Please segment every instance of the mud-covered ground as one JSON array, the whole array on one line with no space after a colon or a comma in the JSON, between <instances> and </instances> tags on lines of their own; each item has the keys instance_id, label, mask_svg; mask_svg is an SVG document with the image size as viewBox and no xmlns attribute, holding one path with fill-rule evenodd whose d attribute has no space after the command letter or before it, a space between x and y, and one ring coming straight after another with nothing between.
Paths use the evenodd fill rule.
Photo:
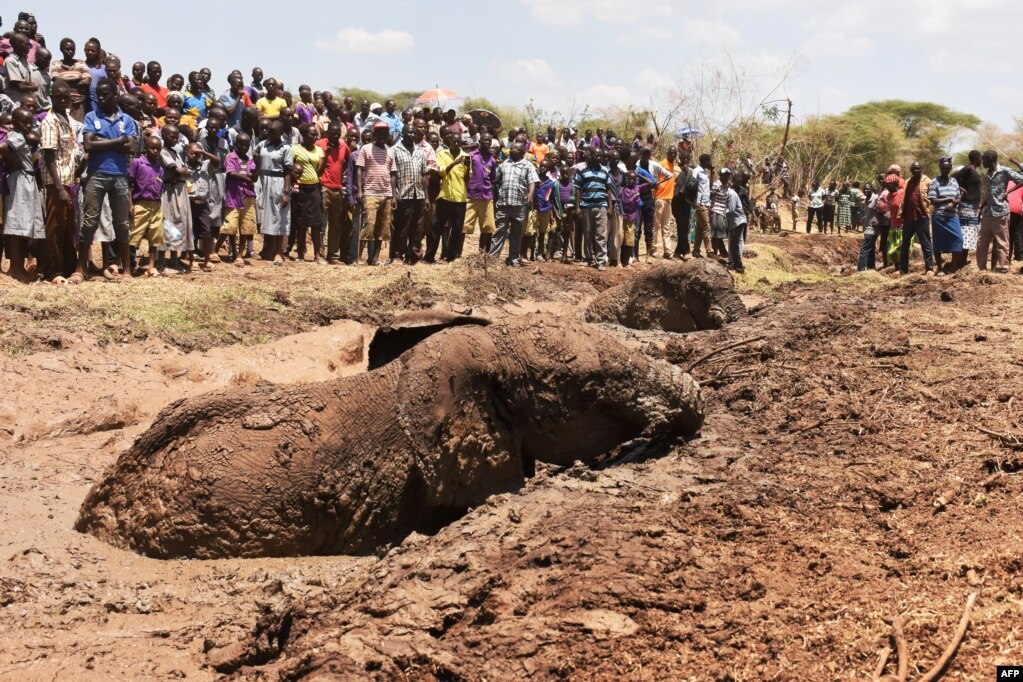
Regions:
<instances>
[{"instance_id":1,"label":"mud-covered ground","mask_svg":"<svg viewBox=\"0 0 1023 682\"><path fill-rule=\"evenodd\" d=\"M390 311L445 301L499 317L535 310L574 316L599 291L631 275L558 265L481 273L478 265L375 273L372 285L337 295L366 269L288 275L283 283L260 270L243 275L225 267L210 280L127 284L198 292L206 327L163 324L162 310L90 307L89 296L107 296L113 285L87 285L80 294L0 283L7 344L0 365L0 632L0 679L184 679L579 680L868 680L898 615L910 615L905 630L911 681L931 667L951 640L969 594L979 593L968 630L944 679L992 680L996 664L1023 664L1023 508L1021 504L1023 365L1023 279L968 271L949 279L847 274L858 245L855 239L790 236L753 239L746 276L738 282L753 315L721 330L683 335L614 329L627 342L693 371L706 390L708 416L701 435L687 443L656 445L595 467L545 468L519 493L497 496L432 537L413 535L381 557L161 562L120 551L70 529L87 489L169 401L214 389L257 381L310 382L362 371L371 325ZM204 328L231 330L246 338L231 346L199 333ZM226 300L264 307L224 322Z\"/></svg>"}]
</instances>

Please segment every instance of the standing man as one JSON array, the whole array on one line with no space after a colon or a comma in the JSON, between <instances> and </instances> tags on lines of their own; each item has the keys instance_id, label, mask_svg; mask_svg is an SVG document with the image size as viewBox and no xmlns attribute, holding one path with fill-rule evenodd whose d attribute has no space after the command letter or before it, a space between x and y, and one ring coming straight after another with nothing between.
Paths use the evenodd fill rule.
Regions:
<instances>
[{"instance_id":1,"label":"standing man","mask_svg":"<svg viewBox=\"0 0 1023 682\"><path fill-rule=\"evenodd\" d=\"M229 89L220 95L218 101L223 105L227 112L227 127L235 127L240 125L245 108L251 107L252 103L245 91L243 83L243 78L240 72L234 71L228 77Z\"/></svg>"},{"instance_id":2,"label":"standing man","mask_svg":"<svg viewBox=\"0 0 1023 682\"><path fill-rule=\"evenodd\" d=\"M390 232L393 201L397 169L393 150L388 146L389 128L383 121L378 121L373 127L373 143L362 148L356 162L356 189L366 223L361 238L368 243L367 265L387 264L391 262L389 258L382 263L378 262L383 241L390 241Z\"/></svg>"},{"instance_id":3,"label":"standing man","mask_svg":"<svg viewBox=\"0 0 1023 682\"><path fill-rule=\"evenodd\" d=\"M75 215L71 194L75 179L77 140L81 125L69 116L68 109L71 101L72 89L66 82L57 79L52 86L52 109L41 123L41 148L44 154L46 218L45 225L46 236L43 262L45 280L68 277L75 271L76 255L74 243Z\"/></svg>"},{"instance_id":4,"label":"standing man","mask_svg":"<svg viewBox=\"0 0 1023 682\"><path fill-rule=\"evenodd\" d=\"M712 162L710 154L702 154L699 158L699 164L694 170L697 188L696 201L696 216L697 220L695 240L693 247L693 257L702 258L701 245L709 257L713 255L710 239L711 230L710 225L711 192L709 172L712 168Z\"/></svg>"},{"instance_id":5,"label":"standing man","mask_svg":"<svg viewBox=\"0 0 1023 682\"><path fill-rule=\"evenodd\" d=\"M971 150L968 155L968 163L961 168L955 176L962 193L962 197L958 209L963 238L963 258L961 262L968 260L969 252L976 249L980 230L980 214L982 179L979 171L982 163L982 153L977 150Z\"/></svg>"},{"instance_id":6,"label":"standing man","mask_svg":"<svg viewBox=\"0 0 1023 682\"><path fill-rule=\"evenodd\" d=\"M396 105L393 99L388 99L385 103L385 112L381 115L381 119L388 124L392 142L397 144L402 138L402 131L404 126L401 115L396 113Z\"/></svg>"},{"instance_id":7,"label":"standing man","mask_svg":"<svg viewBox=\"0 0 1023 682\"><path fill-rule=\"evenodd\" d=\"M149 61L146 66L146 81L140 88L143 92L151 94L155 96L157 102L157 106L161 111L167 107L167 96L169 93L169 89L160 85L160 80L162 76L162 67L160 63L156 61Z\"/></svg>"},{"instance_id":8,"label":"standing man","mask_svg":"<svg viewBox=\"0 0 1023 682\"><path fill-rule=\"evenodd\" d=\"M1010 179L1018 185L1023 183L1023 166L1013 158L1009 159L1020 171L1014 171L998 164L998 154L993 150L987 150L982 157L982 164L986 170L987 184L982 206L981 226L976 255L978 268L985 271L988 267L988 249L993 246L992 258L997 271L1001 273L1009 273L1008 249L1010 211L1007 199L1007 186Z\"/></svg>"},{"instance_id":9,"label":"standing man","mask_svg":"<svg viewBox=\"0 0 1023 682\"><path fill-rule=\"evenodd\" d=\"M252 80L250 85L245 87L245 91L252 103L256 102L260 99L265 96L265 89L263 85L264 74L261 68L257 66L253 68L251 74Z\"/></svg>"},{"instance_id":10,"label":"standing man","mask_svg":"<svg viewBox=\"0 0 1023 682\"><path fill-rule=\"evenodd\" d=\"M673 146L668 148L665 159L659 164L663 172L658 179L658 183L654 191L655 204L654 219L654 245L660 249L662 258L670 260L673 253L668 249L667 240L670 219L674 213L674 203L676 179L682 171L676 164L677 149Z\"/></svg>"},{"instance_id":11,"label":"standing man","mask_svg":"<svg viewBox=\"0 0 1023 682\"><path fill-rule=\"evenodd\" d=\"M351 237L352 226L350 214L345 203L343 184L344 171L351 151L346 143L341 140L342 124L333 122L328 125L325 137L317 140L316 144L325 152L325 166L320 178L323 197L323 210L327 224L326 257L327 263L331 265L344 261L340 253L343 244L346 251Z\"/></svg>"},{"instance_id":12,"label":"standing man","mask_svg":"<svg viewBox=\"0 0 1023 682\"><path fill-rule=\"evenodd\" d=\"M355 117L354 124L361 132L367 130L372 130L377 122L382 122L381 117L371 111L372 108L370 103L367 99L363 99L360 106L360 111ZM377 104L374 106L378 107L381 105Z\"/></svg>"},{"instance_id":13,"label":"standing man","mask_svg":"<svg viewBox=\"0 0 1023 682\"><path fill-rule=\"evenodd\" d=\"M740 274L744 274L744 267L740 245L747 222L746 215L739 195L731 185L732 178L730 169L726 168L721 170L719 177L726 194L726 218L728 241L728 268Z\"/></svg>"},{"instance_id":14,"label":"standing man","mask_svg":"<svg viewBox=\"0 0 1023 682\"><path fill-rule=\"evenodd\" d=\"M438 245L441 245L441 259L451 262L461 256L464 237L462 231L464 226L467 200L467 179L470 162L469 156L462 148L460 135L448 128L446 140L447 148L442 148L437 151L437 162L441 179L440 191L436 202L435 217L431 232L429 236L425 260L432 263L435 259Z\"/></svg>"},{"instance_id":15,"label":"standing man","mask_svg":"<svg viewBox=\"0 0 1023 682\"><path fill-rule=\"evenodd\" d=\"M428 173L424 152L415 144L410 126L405 126L401 133L400 143L393 148L397 171L396 180L396 197L397 205L394 222L395 232L392 236L390 258L411 265L416 264L421 258L421 230L423 209L426 201L426 192L424 180Z\"/></svg>"},{"instance_id":16,"label":"standing man","mask_svg":"<svg viewBox=\"0 0 1023 682\"><path fill-rule=\"evenodd\" d=\"M591 146L587 151L587 164L575 174L575 188L576 202L579 207L584 237L584 252L586 260L600 271L604 270L608 260L607 243L607 212L611 205L610 174L600 165L600 150L595 146Z\"/></svg>"},{"instance_id":17,"label":"standing man","mask_svg":"<svg viewBox=\"0 0 1023 682\"><path fill-rule=\"evenodd\" d=\"M911 178L906 184L901 211L903 230L900 252L900 261L899 268L903 275L909 272L909 261L913 235L916 237L923 251L925 263L925 274L932 274L933 264L933 255L930 237L930 221L928 193L931 181L928 177L923 175L921 165L917 162L913 162L910 167Z\"/></svg>"},{"instance_id":18,"label":"standing man","mask_svg":"<svg viewBox=\"0 0 1023 682\"><path fill-rule=\"evenodd\" d=\"M79 285L85 278L93 239L98 228L104 199L108 199L112 215L118 261L123 273L130 273L129 248L129 218L131 195L127 176L128 154L135 154L137 143L135 122L131 117L119 110L117 103L117 84L109 78L99 79L96 90L98 110L90 112L84 118L83 146L88 156L88 180L83 191L83 216L79 242L77 267L69 281ZM111 275L111 279L119 279L120 275Z\"/></svg>"},{"instance_id":19,"label":"standing man","mask_svg":"<svg viewBox=\"0 0 1023 682\"><path fill-rule=\"evenodd\" d=\"M506 239L509 243L509 253L505 264L514 267L521 267L521 245L528 208L532 203L539 177L535 168L525 157L525 145L519 141L511 145L508 159L498 166L495 175L495 183L497 187L496 210L496 230L488 253L495 258L501 255Z\"/></svg>"},{"instance_id":20,"label":"standing man","mask_svg":"<svg viewBox=\"0 0 1023 682\"><path fill-rule=\"evenodd\" d=\"M689 258L690 252L689 229L692 207L690 200L695 198L695 192L692 197L687 196L694 171L691 165L691 154L687 151L679 158L678 165L679 172L674 182L675 190L671 203L671 211L676 223L677 239L673 257L684 260Z\"/></svg>"}]
</instances>

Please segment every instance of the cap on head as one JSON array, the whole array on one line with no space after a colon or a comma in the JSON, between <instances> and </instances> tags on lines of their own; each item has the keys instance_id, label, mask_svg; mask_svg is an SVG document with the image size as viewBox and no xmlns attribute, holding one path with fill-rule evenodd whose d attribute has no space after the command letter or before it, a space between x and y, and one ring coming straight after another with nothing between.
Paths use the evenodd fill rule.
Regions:
<instances>
[{"instance_id":1,"label":"cap on head","mask_svg":"<svg viewBox=\"0 0 1023 682\"><path fill-rule=\"evenodd\" d=\"M373 129L374 131L378 130L382 130L389 131L389 125L385 122L379 121L374 124Z\"/></svg>"},{"instance_id":2,"label":"cap on head","mask_svg":"<svg viewBox=\"0 0 1023 682\"><path fill-rule=\"evenodd\" d=\"M370 105L370 109L371 111L375 111L377 109L382 109L383 107L380 103L376 102L375 102Z\"/></svg>"}]
</instances>

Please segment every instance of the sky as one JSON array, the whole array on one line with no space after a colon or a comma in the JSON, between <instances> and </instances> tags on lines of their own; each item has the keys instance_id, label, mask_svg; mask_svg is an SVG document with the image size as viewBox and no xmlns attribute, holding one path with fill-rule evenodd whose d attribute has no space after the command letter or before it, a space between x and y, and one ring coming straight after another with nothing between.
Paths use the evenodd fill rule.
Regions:
<instances>
[{"instance_id":1,"label":"sky","mask_svg":"<svg viewBox=\"0 0 1023 682\"><path fill-rule=\"evenodd\" d=\"M61 37L72 36L80 48L94 35L129 68L131 61L156 59L164 65L164 76L211 67L217 91L226 88L226 73L237 67L247 76L256 64L294 89L299 81L320 89L349 85L387 92L445 87L467 96L483 96L499 104L522 106L531 98L542 108L568 113L583 108L663 105L668 91L695 92L693 73L708 64L734 63L757 91L769 92L792 70L773 98L791 97L797 120L815 114L838 113L855 104L880 99L934 101L972 114L1008 130L1015 116L1023 116L1023 87L1013 65L1019 54L1018 32L1023 11L1015 0L919 0L836 2L813 0L717 0L701 3L673 0L505 0L493 2L389 0L376 11L372 2L309 0L293 4L256 0L191 4L185 13L163 10L141 12L139 3L104 0L102 12L82 11L91 5L75 0L48 0L33 9L41 31L55 52ZM4 31L13 25L17 12L3 9ZM261 26L264 21L280 29L274 38Z\"/></svg>"}]
</instances>

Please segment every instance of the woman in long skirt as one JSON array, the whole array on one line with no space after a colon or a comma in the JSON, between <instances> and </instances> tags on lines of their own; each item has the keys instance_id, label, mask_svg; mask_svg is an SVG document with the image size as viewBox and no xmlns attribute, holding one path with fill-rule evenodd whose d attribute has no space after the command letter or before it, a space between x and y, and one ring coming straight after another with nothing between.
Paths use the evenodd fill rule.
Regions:
<instances>
[{"instance_id":1,"label":"woman in long skirt","mask_svg":"<svg viewBox=\"0 0 1023 682\"><path fill-rule=\"evenodd\" d=\"M259 228L266 244L266 253L273 255L273 264L283 265L283 252L287 242L291 224L290 197L292 186L292 170L294 159L291 144L283 142L283 123L278 119L269 124L268 139L258 144L255 151L257 180L256 189L257 212L259 219Z\"/></svg>"},{"instance_id":2,"label":"woman in long skirt","mask_svg":"<svg viewBox=\"0 0 1023 682\"><path fill-rule=\"evenodd\" d=\"M939 176L932 181L928 193L928 199L934 208L932 219L932 240L935 253L953 253L951 265L947 272L953 272L964 266L966 262L963 240L963 234L957 210L960 200L960 189L957 180L951 177L952 161L951 157L944 157L939 162ZM939 275L945 273L939 270Z\"/></svg>"}]
</instances>

